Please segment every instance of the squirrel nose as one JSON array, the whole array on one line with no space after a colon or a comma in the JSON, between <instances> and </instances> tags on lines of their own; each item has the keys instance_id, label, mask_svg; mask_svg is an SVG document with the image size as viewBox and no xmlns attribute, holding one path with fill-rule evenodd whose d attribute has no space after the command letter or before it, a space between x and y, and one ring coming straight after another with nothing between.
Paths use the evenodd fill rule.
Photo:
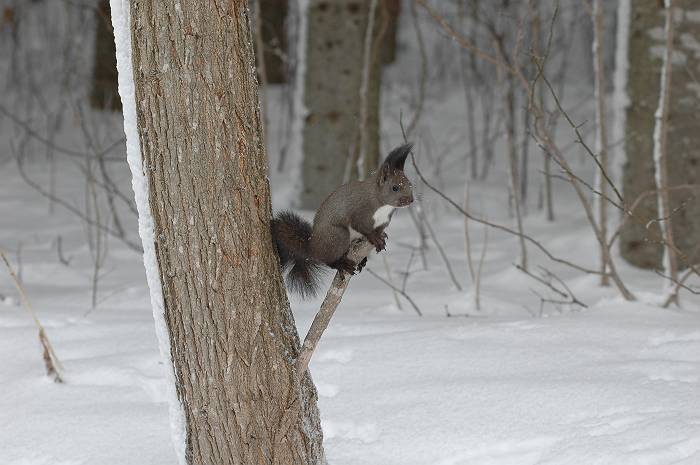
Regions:
<instances>
[{"instance_id":1,"label":"squirrel nose","mask_svg":"<svg viewBox=\"0 0 700 465\"><path fill-rule=\"evenodd\" d=\"M402 206L406 206L411 204L414 200L413 196L411 195L409 196L404 196L400 198L400 202Z\"/></svg>"}]
</instances>

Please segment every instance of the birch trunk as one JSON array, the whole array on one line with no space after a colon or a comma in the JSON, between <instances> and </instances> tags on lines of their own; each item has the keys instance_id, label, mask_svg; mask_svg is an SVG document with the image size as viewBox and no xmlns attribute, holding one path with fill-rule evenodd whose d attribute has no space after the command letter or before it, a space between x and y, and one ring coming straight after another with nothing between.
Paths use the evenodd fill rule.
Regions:
<instances>
[{"instance_id":1,"label":"birch trunk","mask_svg":"<svg viewBox=\"0 0 700 465\"><path fill-rule=\"evenodd\" d=\"M625 145L626 160L623 177L623 194L627 203L631 204L641 193L656 189L653 153L655 119L654 115L658 107L662 60L664 49L664 10L656 0L636 0L631 3L631 14L628 55L629 63L627 90L630 104L626 110ZM700 74L700 57L697 53L699 19L694 12L697 8L695 0L677 0L676 4L675 23L676 32L670 64L674 69L673 84L669 90L667 153L668 185L697 184L700 180L700 133L697 129L697 104L700 94L697 78ZM655 196L648 196L633 213L642 221L628 221L621 232L620 241L621 254L628 262L641 267L658 269L662 267L663 246L656 240L661 234L658 222L649 223L653 236L646 230L645 223L661 216ZM687 191L680 190L669 193L669 211L673 211L672 227L675 244L687 257L690 262L697 263L700 258L697 238L700 233L700 202ZM680 259L679 268L685 267L686 263Z\"/></svg>"},{"instance_id":2,"label":"birch trunk","mask_svg":"<svg viewBox=\"0 0 700 465\"><path fill-rule=\"evenodd\" d=\"M186 439L185 456L188 464L254 464L305 465L325 463L315 389L308 374L300 380L293 367L300 345L270 238L270 194L267 179L267 161L262 135L248 7L246 1L158 2L131 0L131 33L137 120L144 173L148 179L150 212L153 220L155 250L178 398L184 412Z\"/></svg>"},{"instance_id":3,"label":"birch trunk","mask_svg":"<svg viewBox=\"0 0 700 465\"><path fill-rule=\"evenodd\" d=\"M685 184L700 184L700 135L697 120L700 97L700 56L698 44L700 40L700 16L698 16L698 3L693 0L674 0L674 16L673 53L670 59L670 65L673 69L673 83L669 88L668 123L666 141L668 180L669 187ZM674 243L687 257L678 261L678 269L685 269L688 264L686 260L696 264L700 262L700 250L698 238L700 234L700 199L697 191L687 191L677 190L668 193L669 213L673 212L671 223Z\"/></svg>"},{"instance_id":4,"label":"birch trunk","mask_svg":"<svg viewBox=\"0 0 700 465\"><path fill-rule=\"evenodd\" d=\"M593 55L596 107L596 130L595 149L603 171L608 172L608 156L607 152L608 144L605 111L605 76L603 46L605 37L603 19L603 0L594 0L593 11L594 38L593 47ZM608 203L605 199L608 195L608 186L605 180L604 173L598 172L596 176L596 188L602 195L596 198L598 210L598 218L601 235L608 240ZM608 264L610 260L608 247L601 247L601 272L605 273L601 277L601 285L609 286L609 277L606 273Z\"/></svg>"},{"instance_id":5,"label":"birch trunk","mask_svg":"<svg viewBox=\"0 0 700 465\"><path fill-rule=\"evenodd\" d=\"M654 146L654 156L656 180L658 190L657 197L657 207L664 219L660 223L667 247L663 250L665 259L665 271L673 281L678 282L678 269L673 230L673 214L670 209L669 180L668 167L669 163L668 142L668 132L670 93L672 85L672 62L673 50L675 1L671 0L666 0L665 41L665 49L660 84L659 104L655 115Z\"/></svg>"}]
</instances>

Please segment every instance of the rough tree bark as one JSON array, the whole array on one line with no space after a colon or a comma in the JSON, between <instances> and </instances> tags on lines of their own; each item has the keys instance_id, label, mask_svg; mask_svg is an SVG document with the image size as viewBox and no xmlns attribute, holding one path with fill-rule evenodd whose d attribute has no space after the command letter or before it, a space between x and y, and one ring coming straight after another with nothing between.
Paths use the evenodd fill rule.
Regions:
<instances>
[{"instance_id":1,"label":"rough tree bark","mask_svg":"<svg viewBox=\"0 0 700 465\"><path fill-rule=\"evenodd\" d=\"M306 51L306 69L315 71L306 73L304 88L304 104L307 110L303 133L303 188L301 194L301 204L303 208L315 209L352 171L351 163L359 141L360 91L363 72L363 47L371 0L310 0L308 10L308 27ZM379 96L379 84L381 77L381 58L371 60L366 128L367 134L364 158L368 164L379 159L379 130L378 126ZM379 21L375 21L376 30L380 27Z\"/></svg>"},{"instance_id":2,"label":"rough tree bark","mask_svg":"<svg viewBox=\"0 0 700 465\"><path fill-rule=\"evenodd\" d=\"M262 137L248 6L244 0L171 3L131 0L131 27L138 124L143 161L150 189L149 202L154 224L155 244L178 397L183 407L187 437L186 457L189 464L244 464L315 465L325 463L315 389L308 374L300 379L293 367L300 345L270 237L270 194L267 179L267 161Z\"/></svg>"},{"instance_id":3,"label":"rough tree bark","mask_svg":"<svg viewBox=\"0 0 700 465\"><path fill-rule=\"evenodd\" d=\"M664 5L656 0L636 0L631 3L630 31L628 56L629 64L627 91L630 103L626 112L625 165L623 175L623 194L627 203L632 203L642 192L656 189L653 153L654 115L658 105L662 59L664 48L663 26L664 22ZM672 62L674 83L671 89L668 120L668 186L700 183L700 133L697 129L697 103L700 98L700 86L697 80L700 75L700 59L695 45L700 38L697 31L700 26L697 14L689 14L698 8L694 0L678 0L676 11L676 38L673 45L674 51ZM662 268L663 245L649 238L661 237L658 222L650 223L648 227L654 229L653 236L645 229L644 222L660 217L655 196L650 196L640 203L634 213L642 222L628 221L620 234L620 250L623 257L632 264L645 268ZM670 210L674 211L672 228L676 244L694 263L700 259L697 237L700 233L700 201L687 191L680 190L669 193ZM684 267L682 260L678 266Z\"/></svg>"}]
</instances>

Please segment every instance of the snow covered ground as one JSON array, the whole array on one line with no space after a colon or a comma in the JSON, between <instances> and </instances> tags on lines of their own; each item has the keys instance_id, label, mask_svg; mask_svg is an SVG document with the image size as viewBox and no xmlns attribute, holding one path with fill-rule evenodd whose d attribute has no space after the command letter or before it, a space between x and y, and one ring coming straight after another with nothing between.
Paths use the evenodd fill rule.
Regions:
<instances>
[{"instance_id":1,"label":"snow covered ground","mask_svg":"<svg viewBox=\"0 0 700 465\"><path fill-rule=\"evenodd\" d=\"M490 230L486 244L481 226L470 223L475 258L486 246L481 293L481 311L475 308L464 249L464 219L422 186L424 209L464 291L453 285L435 245L430 241L425 263L409 249L418 243L417 232L406 210L397 212L390 227L387 260L394 282L400 284L408 268L406 291L425 316L419 317L406 299L398 307L392 291L366 271L355 278L309 366L318 389L327 456L331 465L700 465L700 298L683 293L681 309L660 309L662 281L656 274L629 268L617 257L622 277L640 301L624 303L614 288L599 288L597 278L551 262L532 246L528 250L533 272L541 265L562 278L585 307L547 304L541 307L535 292L554 299L552 292L515 268L519 247L514 237ZM160 360L142 258L115 239L109 241L108 260L101 273L97 308L91 309L91 262L83 223L60 207L48 215L48 201L23 183L9 154L15 128L5 119L0 122L0 245L16 268L64 367L65 384L55 384L45 377L34 323L23 308L4 268L0 275L0 465L169 465L176 462L168 414L165 365ZM431 84L416 142L416 155L425 175L461 204L466 170L463 94ZM530 173L532 181L524 229L557 256L587 267L597 267L598 253L593 236L568 184L555 180L557 221L549 224L537 207L541 155L532 149ZM470 208L475 214L511 226L505 190L507 175L502 141L496 145L496 162L487 181L470 183ZM382 143L385 151L401 142L398 115L414 97L402 84L416 82L415 55L388 73ZM79 206L85 201L84 178L70 162L59 165L57 193ZM270 174L275 208L286 207L291 189L289 172L274 172ZM567 98L576 121L592 120L591 93L570 91ZM301 337L309 326L319 302L291 300ZM272 166L277 166L280 112L270 111L269 143ZM574 145L566 142L572 164L581 175L592 181L591 166ZM37 180L46 180L47 166L38 155L26 168ZM125 161L114 179L129 194L130 176ZM367 267L386 278L384 260L374 256ZM69 147L74 137L68 125L57 141ZM135 218L126 216L131 238L138 241ZM566 127L559 126L561 141L574 140ZM272 89L267 97L273 105L281 97ZM63 265L57 251L57 237L61 240ZM115 121L113 130L121 134L121 122Z\"/></svg>"},{"instance_id":2,"label":"snow covered ground","mask_svg":"<svg viewBox=\"0 0 700 465\"><path fill-rule=\"evenodd\" d=\"M407 290L425 315L419 318L405 300L399 310L389 289L366 272L354 279L310 366L319 391L326 450L331 465L602 464L700 464L700 301L684 294L684 310L655 307L662 284L656 275L622 266L623 276L642 302L625 304L612 288L598 288L596 278L556 266L531 249L531 263L545 265L562 277L588 309L546 305L540 315L539 300L529 289L548 295L547 290L511 266L518 259L515 239L491 231L484 265L481 312L473 308L464 252L462 219L426 193L429 215L465 292L455 291L434 245L430 244L425 271L418 256L413 259ZM7 274L0 273L0 420L1 463L11 465L173 464L175 459L168 422L164 369L159 357L141 257L113 239L100 287L98 308L90 312L90 264L82 223L62 210L47 216L47 202L19 179L13 163L5 163L0 172L0 243L16 266L20 249L22 279L65 368L66 385L52 384L44 375L33 322L20 305ZM549 225L531 205L525 228L556 254L593 267L597 260L596 247L567 185L557 184L558 222ZM416 231L406 211L397 214L389 230L390 240L387 255L396 283L411 256L406 244L417 243ZM500 182L489 181L471 186L474 209L496 221L510 222ZM292 302L300 332L305 334L318 302ZM81 199L83 185L64 167L60 191L71 199ZM460 199L458 170L445 170L450 194ZM481 226L471 226L476 257L483 246ZM60 233L69 267L59 263L55 239ZM368 267L384 277L383 261L374 257ZM37 163L29 170L40 178L45 168ZM129 177L125 168L119 179L128 187ZM491 177L498 180L503 168L497 166Z\"/></svg>"}]
</instances>

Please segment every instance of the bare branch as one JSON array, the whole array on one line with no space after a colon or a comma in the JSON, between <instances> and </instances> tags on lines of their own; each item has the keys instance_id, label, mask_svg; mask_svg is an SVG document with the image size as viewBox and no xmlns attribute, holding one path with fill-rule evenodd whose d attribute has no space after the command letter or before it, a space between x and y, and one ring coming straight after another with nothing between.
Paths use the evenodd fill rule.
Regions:
<instances>
[{"instance_id":1,"label":"bare branch","mask_svg":"<svg viewBox=\"0 0 700 465\"><path fill-rule=\"evenodd\" d=\"M49 340L44 328L37 316L30 303L23 287L8 260L4 252L0 249L0 255L11 277L20 296L20 298L25 308L32 318L38 331L38 337L43 349L43 358L48 376L52 377L55 383L64 383L59 371L62 367Z\"/></svg>"},{"instance_id":2,"label":"bare branch","mask_svg":"<svg viewBox=\"0 0 700 465\"><path fill-rule=\"evenodd\" d=\"M389 287L395 292L399 294L407 300L411 305L419 316L423 316L422 312L413 299L402 289L397 287L370 269L368 267L367 271L373 276Z\"/></svg>"},{"instance_id":3,"label":"bare branch","mask_svg":"<svg viewBox=\"0 0 700 465\"><path fill-rule=\"evenodd\" d=\"M305 338L298 357L295 363L295 367L300 378L307 369L310 360L317 345L339 304L352 276L342 271L337 271L335 276L325 298L320 307ZM347 254L347 258L356 264L360 263L369 254L373 247L367 240L361 239L353 242Z\"/></svg>"}]
</instances>

